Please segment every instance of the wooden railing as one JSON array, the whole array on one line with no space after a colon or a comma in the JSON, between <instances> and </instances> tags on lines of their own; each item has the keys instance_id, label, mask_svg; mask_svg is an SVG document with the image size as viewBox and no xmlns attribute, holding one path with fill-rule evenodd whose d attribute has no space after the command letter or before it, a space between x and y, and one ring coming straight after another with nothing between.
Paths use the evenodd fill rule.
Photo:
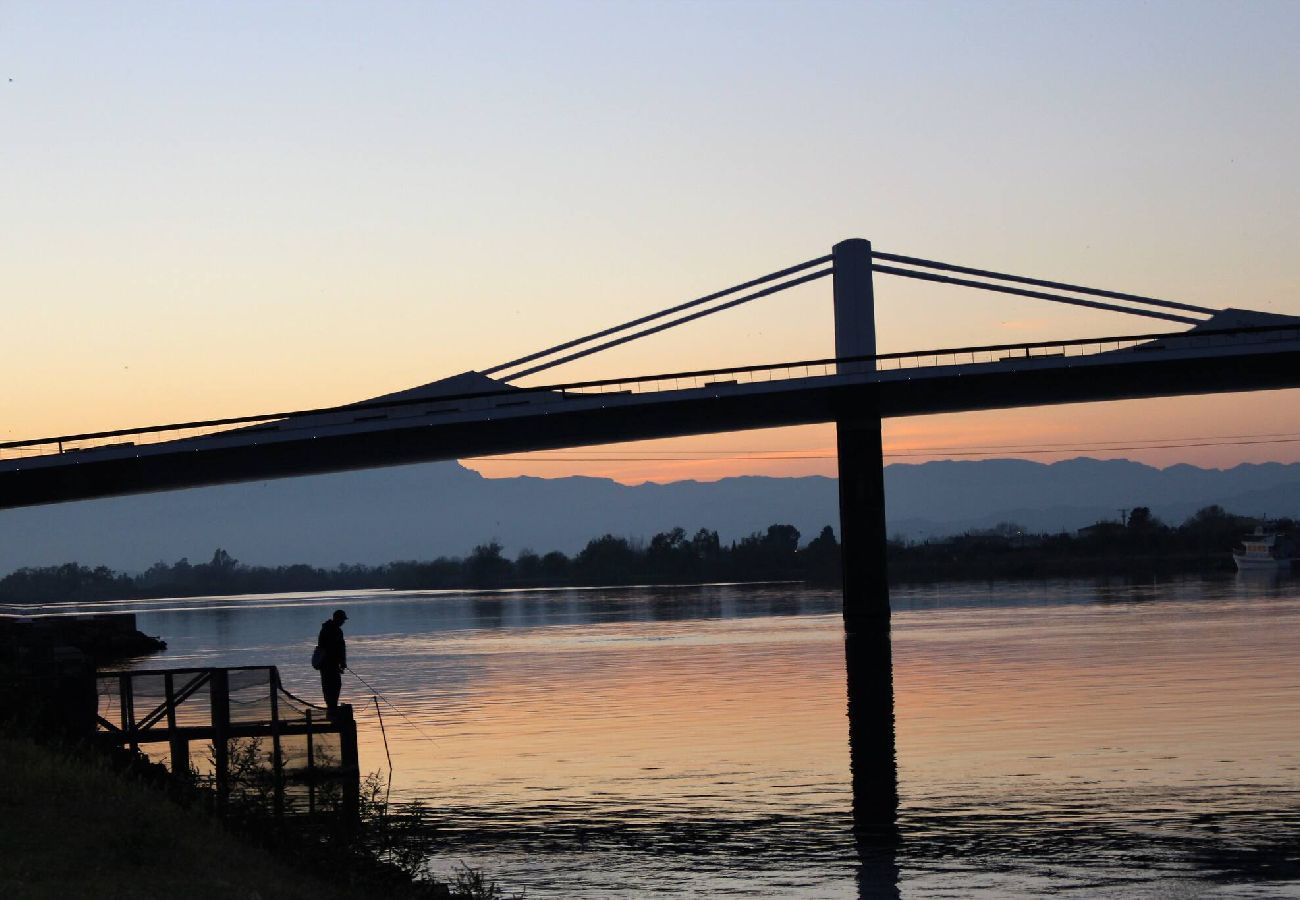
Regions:
<instances>
[{"instance_id":1,"label":"wooden railing","mask_svg":"<svg viewBox=\"0 0 1300 900\"><path fill-rule=\"evenodd\" d=\"M226 808L233 790L263 794L271 800L277 816L286 813L288 793L305 794L307 812L315 812L321 784L338 784L342 808L355 815L359 783L356 727L351 705L340 705L334 715L286 691L274 666L235 667L101 672L96 675L98 702L95 737L99 743L162 755L145 747L167 744L167 765L174 777L212 777L219 808ZM194 741L210 742L210 773L200 769L192 758L191 746Z\"/></svg>"}]
</instances>

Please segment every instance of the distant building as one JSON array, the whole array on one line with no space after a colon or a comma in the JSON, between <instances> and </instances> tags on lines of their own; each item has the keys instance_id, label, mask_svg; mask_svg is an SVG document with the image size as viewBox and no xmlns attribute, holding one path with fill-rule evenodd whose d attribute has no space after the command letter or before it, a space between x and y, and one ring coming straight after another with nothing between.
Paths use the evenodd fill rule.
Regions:
<instances>
[{"instance_id":1,"label":"distant building","mask_svg":"<svg viewBox=\"0 0 1300 900\"><path fill-rule=\"evenodd\" d=\"M1123 536L1126 532L1126 527L1121 523L1110 521L1104 521L1078 529L1075 535L1079 538L1094 538Z\"/></svg>"}]
</instances>

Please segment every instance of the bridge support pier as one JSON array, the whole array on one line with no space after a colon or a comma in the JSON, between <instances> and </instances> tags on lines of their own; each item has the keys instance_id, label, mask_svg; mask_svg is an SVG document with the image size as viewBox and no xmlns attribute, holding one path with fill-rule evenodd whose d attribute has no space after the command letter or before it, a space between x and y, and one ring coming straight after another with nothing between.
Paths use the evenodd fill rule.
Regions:
<instances>
[{"instance_id":1,"label":"bridge support pier","mask_svg":"<svg viewBox=\"0 0 1300 900\"><path fill-rule=\"evenodd\" d=\"M849 738L854 804L854 828L861 851L890 844L895 840L898 801L889 594L886 565L886 529L881 422L877 402L847 410L837 419L837 439ZM856 239L845 241L833 247L836 356L840 358L875 354L874 304L870 242ZM840 364L840 371L873 371L873 362Z\"/></svg>"},{"instance_id":2,"label":"bridge support pier","mask_svg":"<svg viewBox=\"0 0 1300 900\"><path fill-rule=\"evenodd\" d=\"M898 801L889 595L886 573L885 550L886 535L879 419L874 422L837 422L838 436L844 624L850 754L854 804L854 828L859 840L874 844L895 838Z\"/></svg>"}]
</instances>

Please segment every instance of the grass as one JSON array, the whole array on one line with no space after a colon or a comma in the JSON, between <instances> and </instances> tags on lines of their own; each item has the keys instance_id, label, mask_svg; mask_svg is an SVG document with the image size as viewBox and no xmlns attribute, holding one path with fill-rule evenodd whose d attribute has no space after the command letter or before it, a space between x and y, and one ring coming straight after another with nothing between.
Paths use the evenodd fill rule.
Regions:
<instances>
[{"instance_id":1,"label":"grass","mask_svg":"<svg viewBox=\"0 0 1300 900\"><path fill-rule=\"evenodd\" d=\"M335 898L394 898L406 892L387 886L346 885L297 868L265 850L242 842L201 809L181 806L156 789L119 774L94 755L55 749L18 736L0 736L0 879L0 896L10 900L49 900L92 896L106 900L148 900L179 897L195 900L328 900ZM450 891L425 885L418 895L460 897L499 896L494 887L480 894L459 883Z\"/></svg>"}]
</instances>

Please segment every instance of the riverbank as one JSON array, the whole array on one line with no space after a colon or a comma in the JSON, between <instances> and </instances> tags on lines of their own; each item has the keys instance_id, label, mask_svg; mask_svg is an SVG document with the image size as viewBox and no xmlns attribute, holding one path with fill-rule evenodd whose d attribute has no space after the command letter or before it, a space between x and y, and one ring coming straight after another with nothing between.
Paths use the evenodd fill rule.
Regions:
<instances>
[{"instance_id":1,"label":"riverbank","mask_svg":"<svg viewBox=\"0 0 1300 900\"><path fill-rule=\"evenodd\" d=\"M360 896L353 886L340 886L287 865L264 851L244 844L200 810L180 807L160 791L111 770L107 762L88 754L50 748L25 738L0 735L0 805L5 814L0 819L0 894L12 900L77 897L188 898L199 900L257 897L314 900Z\"/></svg>"},{"instance_id":2,"label":"riverbank","mask_svg":"<svg viewBox=\"0 0 1300 900\"><path fill-rule=\"evenodd\" d=\"M11 900L59 900L70 897L213 900L258 898L296 900L490 900L505 895L471 871L454 886L410 879L410 874L359 853L305 853L290 842L275 849L256 845L229 830L199 805L179 803L160 787L159 779L148 780L116 769L107 757L90 751L41 743L20 735L0 733L0 806L5 813L0 822L0 895Z\"/></svg>"}]
</instances>

